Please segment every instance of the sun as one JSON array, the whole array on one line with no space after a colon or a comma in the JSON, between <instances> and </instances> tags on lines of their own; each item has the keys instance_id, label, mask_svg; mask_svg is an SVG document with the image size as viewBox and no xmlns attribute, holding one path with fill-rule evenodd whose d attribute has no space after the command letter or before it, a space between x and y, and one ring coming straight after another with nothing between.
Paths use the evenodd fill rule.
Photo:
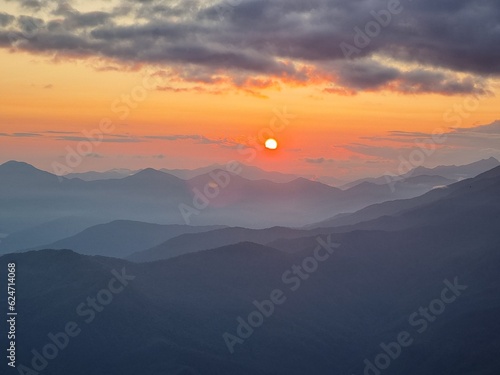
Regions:
<instances>
[{"instance_id":1,"label":"sun","mask_svg":"<svg viewBox=\"0 0 500 375\"><path fill-rule=\"evenodd\" d=\"M278 144L276 140L272 138L270 138L266 140L265 145L266 148L272 150L276 150L278 146Z\"/></svg>"}]
</instances>

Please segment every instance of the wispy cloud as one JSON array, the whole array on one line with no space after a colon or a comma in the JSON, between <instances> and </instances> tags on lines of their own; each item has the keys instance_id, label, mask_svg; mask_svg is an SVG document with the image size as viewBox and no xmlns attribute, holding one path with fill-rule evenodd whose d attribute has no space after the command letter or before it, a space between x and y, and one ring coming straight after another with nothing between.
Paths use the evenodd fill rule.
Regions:
<instances>
[{"instance_id":1,"label":"wispy cloud","mask_svg":"<svg viewBox=\"0 0 500 375\"><path fill-rule=\"evenodd\" d=\"M14 133L0 133L0 136L9 137L17 137L21 138L30 137L39 137L43 136L43 135L36 133L23 133L18 132Z\"/></svg>"},{"instance_id":2,"label":"wispy cloud","mask_svg":"<svg viewBox=\"0 0 500 375\"><path fill-rule=\"evenodd\" d=\"M197 144L211 144L220 146L224 148L236 149L241 145L240 143L230 139L226 138L210 138L202 135L190 134L175 134L173 135L155 135L145 136L144 139L149 139L169 141L183 141L188 140L193 141Z\"/></svg>"},{"instance_id":3,"label":"wispy cloud","mask_svg":"<svg viewBox=\"0 0 500 375\"><path fill-rule=\"evenodd\" d=\"M454 163L458 160L469 162L479 157L484 158L492 156L498 158L500 154L500 120L493 123L466 128L450 129L438 136L444 141L440 143L431 141L436 134L421 132L391 131L384 135L371 137L362 137L361 140L368 141L364 143L360 142L347 144L340 147L353 153L388 161L398 161L401 156L408 156L414 150L420 149L433 150L432 155L426 158L430 161L439 160L443 163ZM385 141L384 146L379 143Z\"/></svg>"},{"instance_id":4,"label":"wispy cloud","mask_svg":"<svg viewBox=\"0 0 500 375\"><path fill-rule=\"evenodd\" d=\"M86 154L86 157L94 158L99 159L101 159L105 157L104 155L97 153L89 153L91 154Z\"/></svg>"},{"instance_id":5,"label":"wispy cloud","mask_svg":"<svg viewBox=\"0 0 500 375\"><path fill-rule=\"evenodd\" d=\"M60 131L46 130L48 131L44 131L41 133L50 134L80 134L80 133L72 131Z\"/></svg>"},{"instance_id":6,"label":"wispy cloud","mask_svg":"<svg viewBox=\"0 0 500 375\"><path fill-rule=\"evenodd\" d=\"M135 159L156 159L161 160L166 158L167 157L163 154L156 154L154 155L133 155L132 157Z\"/></svg>"},{"instance_id":7,"label":"wispy cloud","mask_svg":"<svg viewBox=\"0 0 500 375\"><path fill-rule=\"evenodd\" d=\"M137 137L115 136L104 136L101 141L101 142L110 143L134 143L143 142L145 141ZM89 138L82 136L59 136L55 138L56 140L67 141L72 141L76 142L85 141L89 142Z\"/></svg>"},{"instance_id":8,"label":"wispy cloud","mask_svg":"<svg viewBox=\"0 0 500 375\"><path fill-rule=\"evenodd\" d=\"M334 161L335 160L323 157L318 157L320 158L306 158L302 159L307 163L312 164L322 164Z\"/></svg>"}]
</instances>

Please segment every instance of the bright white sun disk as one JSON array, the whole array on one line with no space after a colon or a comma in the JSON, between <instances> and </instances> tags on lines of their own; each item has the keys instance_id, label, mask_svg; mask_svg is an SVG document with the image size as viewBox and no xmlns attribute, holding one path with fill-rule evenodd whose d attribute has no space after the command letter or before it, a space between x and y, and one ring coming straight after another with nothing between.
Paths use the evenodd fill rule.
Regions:
<instances>
[{"instance_id":1,"label":"bright white sun disk","mask_svg":"<svg viewBox=\"0 0 500 375\"><path fill-rule=\"evenodd\" d=\"M277 141L275 139L271 138L269 139L267 139L265 143L265 147L268 149L273 150L277 149L278 145Z\"/></svg>"}]
</instances>

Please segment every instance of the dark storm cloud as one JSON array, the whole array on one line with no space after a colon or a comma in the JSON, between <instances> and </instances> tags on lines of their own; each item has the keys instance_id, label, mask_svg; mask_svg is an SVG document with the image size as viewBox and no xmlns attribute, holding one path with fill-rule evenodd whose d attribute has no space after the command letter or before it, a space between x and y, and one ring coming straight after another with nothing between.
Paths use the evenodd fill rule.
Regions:
<instances>
[{"instance_id":1,"label":"dark storm cloud","mask_svg":"<svg viewBox=\"0 0 500 375\"><path fill-rule=\"evenodd\" d=\"M395 56L407 60L436 65L456 70L480 73L500 73L500 49L494 47L500 44L500 3L494 0L474 1L461 0L435 1L417 1L410 5L406 25L400 24L394 28L395 34L390 36L394 40L398 32L402 32L406 45L402 48L385 48Z\"/></svg>"},{"instance_id":2,"label":"dark storm cloud","mask_svg":"<svg viewBox=\"0 0 500 375\"><path fill-rule=\"evenodd\" d=\"M398 91L409 93L440 93L445 95L464 94L476 93L477 94L485 94L489 92L485 87L485 83L483 79L470 76L461 78L451 74L447 74L440 72L435 72L418 69L413 71L408 72L402 75L401 81L397 87Z\"/></svg>"},{"instance_id":3,"label":"dark storm cloud","mask_svg":"<svg viewBox=\"0 0 500 375\"><path fill-rule=\"evenodd\" d=\"M339 76L339 83L352 88L359 89L375 89L397 79L401 74L397 69L385 66L375 63L367 63L365 62L361 63L356 62L352 63L345 63L336 71Z\"/></svg>"},{"instance_id":4,"label":"dark storm cloud","mask_svg":"<svg viewBox=\"0 0 500 375\"><path fill-rule=\"evenodd\" d=\"M2 12L0 12L0 26L6 26L12 23L15 19L15 17L9 14Z\"/></svg>"},{"instance_id":5,"label":"dark storm cloud","mask_svg":"<svg viewBox=\"0 0 500 375\"><path fill-rule=\"evenodd\" d=\"M22 7L25 8L33 10L39 10L42 8L43 4L43 2L42 1L34 0L22 0L19 2Z\"/></svg>"},{"instance_id":6,"label":"dark storm cloud","mask_svg":"<svg viewBox=\"0 0 500 375\"><path fill-rule=\"evenodd\" d=\"M111 14L104 12L90 12L86 13L73 13L66 21L74 25L74 27L85 27L96 26L104 24L111 18Z\"/></svg>"},{"instance_id":7,"label":"dark storm cloud","mask_svg":"<svg viewBox=\"0 0 500 375\"><path fill-rule=\"evenodd\" d=\"M58 16L62 16L65 18L62 22L64 27L69 30L74 29L85 27L91 27L100 26L107 23L112 17L111 13L100 11L85 12L85 13L80 12L67 3L60 3L57 8L51 13Z\"/></svg>"},{"instance_id":8,"label":"dark storm cloud","mask_svg":"<svg viewBox=\"0 0 500 375\"><path fill-rule=\"evenodd\" d=\"M26 16L22 15L17 18L17 23L19 27L19 31L23 33L25 35L34 33L44 28L45 24L44 20L40 18L30 16Z\"/></svg>"},{"instance_id":9,"label":"dark storm cloud","mask_svg":"<svg viewBox=\"0 0 500 375\"><path fill-rule=\"evenodd\" d=\"M337 84L357 90L367 90L388 89L408 94L427 93L439 93L444 95L467 94L485 94L489 93L484 79L469 75L462 77L452 73L446 73L421 69L409 70L405 71L392 67L388 67L374 61L366 60L368 61L357 61L343 62L332 69L338 76Z\"/></svg>"},{"instance_id":10,"label":"dark storm cloud","mask_svg":"<svg viewBox=\"0 0 500 375\"><path fill-rule=\"evenodd\" d=\"M376 19L376 14L388 14L388 1L378 0L244 0L237 2L223 0L209 5L197 0L166 3L155 1L123 1L108 11L81 12L67 4L46 6L49 15L42 20L20 15L14 28L12 18L0 15L0 45L6 47L12 45L12 33L30 32L33 36L17 42L16 48L37 53L53 53L114 59L126 63L136 62L172 66L182 69L200 69L213 74L224 72L233 78L238 77L244 83L249 76L260 75L274 77L283 81L303 82L334 79L336 86L358 91L387 89L407 93L438 93L446 95L473 93L483 94L488 92L487 79L500 73L500 3L496 0L434 0L402 1L398 9L373 37L368 37L364 46L357 45L355 38L359 30L364 33L368 24ZM341 47L342 43L354 46L357 50L348 59ZM400 62L412 63L413 69L402 70ZM121 21L124 14L132 18L132 22ZM329 89L337 93L343 89ZM24 0L23 6L33 1Z\"/></svg>"}]
</instances>

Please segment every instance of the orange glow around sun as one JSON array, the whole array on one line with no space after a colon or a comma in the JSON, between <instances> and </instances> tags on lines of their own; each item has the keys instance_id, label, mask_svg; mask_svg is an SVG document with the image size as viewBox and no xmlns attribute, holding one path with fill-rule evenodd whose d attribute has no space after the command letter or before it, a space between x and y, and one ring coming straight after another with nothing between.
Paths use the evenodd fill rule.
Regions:
<instances>
[{"instance_id":1,"label":"orange glow around sun","mask_svg":"<svg viewBox=\"0 0 500 375\"><path fill-rule=\"evenodd\" d=\"M270 138L266 140L265 145L266 148L272 150L276 150L278 146L278 144L276 140L272 138Z\"/></svg>"}]
</instances>

